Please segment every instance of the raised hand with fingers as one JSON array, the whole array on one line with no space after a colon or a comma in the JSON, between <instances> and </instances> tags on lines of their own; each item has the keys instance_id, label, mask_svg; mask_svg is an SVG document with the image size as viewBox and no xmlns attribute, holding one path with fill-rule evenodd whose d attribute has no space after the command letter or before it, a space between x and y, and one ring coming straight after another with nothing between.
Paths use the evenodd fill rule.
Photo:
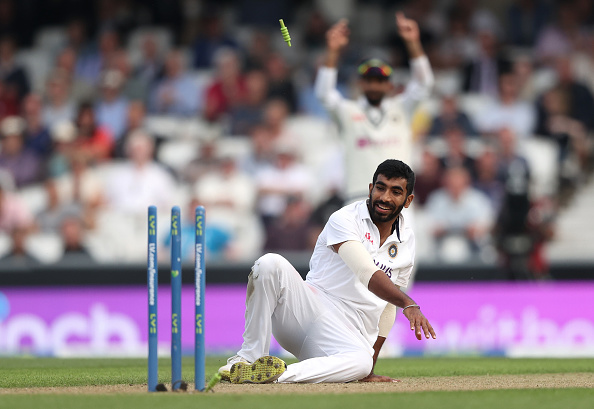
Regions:
<instances>
[{"instance_id":1,"label":"raised hand with fingers","mask_svg":"<svg viewBox=\"0 0 594 409\"><path fill-rule=\"evenodd\" d=\"M347 45L349 41L350 31L348 27L348 20L342 19L335 24L327 31L326 36L327 46L329 50L336 51L340 51Z\"/></svg>"},{"instance_id":2,"label":"raised hand with fingers","mask_svg":"<svg viewBox=\"0 0 594 409\"><path fill-rule=\"evenodd\" d=\"M418 24L414 20L406 18L403 12L397 12L395 16L397 29L399 34L405 42L412 42L420 40L420 34Z\"/></svg>"}]
</instances>

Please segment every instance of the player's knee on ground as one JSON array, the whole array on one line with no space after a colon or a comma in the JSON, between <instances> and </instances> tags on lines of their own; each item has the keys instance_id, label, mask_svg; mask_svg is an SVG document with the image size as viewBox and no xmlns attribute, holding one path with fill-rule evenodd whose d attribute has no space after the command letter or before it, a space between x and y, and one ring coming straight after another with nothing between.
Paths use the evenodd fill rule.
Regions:
<instances>
[{"instance_id":1,"label":"player's knee on ground","mask_svg":"<svg viewBox=\"0 0 594 409\"><path fill-rule=\"evenodd\" d=\"M281 263L287 262L281 255L274 253L267 253L256 260L256 261L252 269L253 273L252 274L253 278L258 278L265 279L270 277L274 274L281 269Z\"/></svg>"}]
</instances>

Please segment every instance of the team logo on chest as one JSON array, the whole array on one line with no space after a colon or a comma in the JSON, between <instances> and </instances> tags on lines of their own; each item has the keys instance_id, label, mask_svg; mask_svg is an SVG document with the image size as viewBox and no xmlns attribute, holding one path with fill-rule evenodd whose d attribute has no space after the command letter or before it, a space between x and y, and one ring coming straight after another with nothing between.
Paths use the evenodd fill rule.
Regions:
<instances>
[{"instance_id":1,"label":"team logo on chest","mask_svg":"<svg viewBox=\"0 0 594 409\"><path fill-rule=\"evenodd\" d=\"M388 250L388 254L391 258L395 258L397 256L398 252L398 248L396 244L392 244L389 248Z\"/></svg>"}]
</instances>

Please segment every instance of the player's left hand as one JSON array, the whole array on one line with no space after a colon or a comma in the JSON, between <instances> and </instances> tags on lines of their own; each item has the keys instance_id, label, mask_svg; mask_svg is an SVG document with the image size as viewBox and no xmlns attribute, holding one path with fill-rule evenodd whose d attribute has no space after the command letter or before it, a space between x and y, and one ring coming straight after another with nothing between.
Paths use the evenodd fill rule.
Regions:
<instances>
[{"instance_id":1,"label":"player's left hand","mask_svg":"<svg viewBox=\"0 0 594 409\"><path fill-rule=\"evenodd\" d=\"M436 339L436 335L431 325L427 319L423 314L419 308L415 307L411 307L403 311L403 314L409 319L410 325L410 329L415 331L416 338L421 341L422 337L423 332L425 336L429 340L430 336L434 339Z\"/></svg>"},{"instance_id":2,"label":"player's left hand","mask_svg":"<svg viewBox=\"0 0 594 409\"><path fill-rule=\"evenodd\" d=\"M396 24L399 34L405 42L412 42L420 40L420 34L418 24L414 20L406 18L403 12L396 12Z\"/></svg>"},{"instance_id":3,"label":"player's left hand","mask_svg":"<svg viewBox=\"0 0 594 409\"><path fill-rule=\"evenodd\" d=\"M396 382L400 382L400 380L392 378L387 376L377 375L372 372L368 376L364 378L359 380L359 382L391 382L395 383Z\"/></svg>"}]
</instances>

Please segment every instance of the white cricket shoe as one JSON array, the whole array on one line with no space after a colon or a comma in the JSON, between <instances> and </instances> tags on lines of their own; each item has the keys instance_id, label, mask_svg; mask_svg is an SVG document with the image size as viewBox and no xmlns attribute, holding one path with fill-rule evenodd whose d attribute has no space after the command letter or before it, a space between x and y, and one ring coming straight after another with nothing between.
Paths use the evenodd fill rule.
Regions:
<instances>
[{"instance_id":1,"label":"white cricket shoe","mask_svg":"<svg viewBox=\"0 0 594 409\"><path fill-rule=\"evenodd\" d=\"M218 372L221 376L222 381L223 380L230 381L230 375L231 367L236 363L245 363L250 364L252 363L248 361L244 358L238 355L236 355L231 357L227 359L227 364L219 368Z\"/></svg>"}]
</instances>

